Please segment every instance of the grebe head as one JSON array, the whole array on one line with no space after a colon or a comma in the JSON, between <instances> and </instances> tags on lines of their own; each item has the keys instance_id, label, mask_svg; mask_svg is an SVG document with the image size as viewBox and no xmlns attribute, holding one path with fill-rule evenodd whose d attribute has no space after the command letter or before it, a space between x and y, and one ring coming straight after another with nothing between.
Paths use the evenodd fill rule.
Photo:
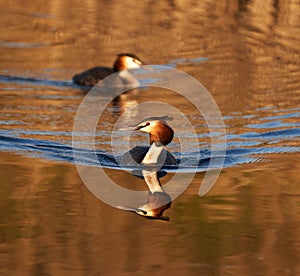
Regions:
<instances>
[{"instance_id":1,"label":"grebe head","mask_svg":"<svg viewBox=\"0 0 300 276\"><path fill-rule=\"evenodd\" d=\"M150 219L154 219L169 220L169 218L164 216L163 215L164 211L170 208L172 203L172 200L168 193L162 192L155 192L153 193L149 192L148 195L147 199L147 203L138 207L139 208L131 207L117 206L119 209L128 211L133 212L139 215Z\"/></svg>"},{"instance_id":2,"label":"grebe head","mask_svg":"<svg viewBox=\"0 0 300 276\"><path fill-rule=\"evenodd\" d=\"M135 128L135 130L138 130L144 132L149 133L150 137L150 144L156 143L160 143L165 146L165 145L169 144L172 140L174 135L174 132L172 128L163 120L144 120L144 121L138 124Z\"/></svg>"},{"instance_id":3,"label":"grebe head","mask_svg":"<svg viewBox=\"0 0 300 276\"><path fill-rule=\"evenodd\" d=\"M121 53L123 54L118 54L118 56L115 62L113 67L115 72L121 71L121 70L138 68L144 64L136 55L128 53Z\"/></svg>"}]
</instances>

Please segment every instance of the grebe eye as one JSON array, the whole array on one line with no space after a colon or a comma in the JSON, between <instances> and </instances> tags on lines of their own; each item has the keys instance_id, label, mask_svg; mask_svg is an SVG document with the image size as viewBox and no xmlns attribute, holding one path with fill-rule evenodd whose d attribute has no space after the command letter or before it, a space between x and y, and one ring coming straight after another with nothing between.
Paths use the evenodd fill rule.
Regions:
<instances>
[{"instance_id":1,"label":"grebe eye","mask_svg":"<svg viewBox=\"0 0 300 276\"><path fill-rule=\"evenodd\" d=\"M150 122L147 122L145 126L149 126L150 124Z\"/></svg>"}]
</instances>

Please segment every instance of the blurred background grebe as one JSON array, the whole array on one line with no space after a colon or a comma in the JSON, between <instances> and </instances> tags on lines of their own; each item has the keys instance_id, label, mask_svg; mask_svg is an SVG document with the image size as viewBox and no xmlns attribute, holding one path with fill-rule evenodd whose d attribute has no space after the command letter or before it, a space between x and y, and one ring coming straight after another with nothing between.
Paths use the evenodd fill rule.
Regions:
<instances>
[{"instance_id":1,"label":"blurred background grebe","mask_svg":"<svg viewBox=\"0 0 300 276\"><path fill-rule=\"evenodd\" d=\"M219 275L296 275L300 273L300 180L299 175L300 137L300 1L207 1L141 1L138 5L133 1L76 1L39 1L15 0L1 3L0 62L0 250L0 275L60 275L64 274L81 275L115 274L120 275L146 275L150 273L161 275L168 273ZM197 195L204 173L199 171L185 193L175 200L166 212L170 222L153 221L118 210L100 201L89 192L80 179L72 160L71 142L74 115L86 91L70 85L73 74L98 65L111 66L117 53L133 52L149 64L166 64L188 73L200 81L211 93L223 114L227 133L228 158L225 168L211 191L203 197ZM171 91L149 88L137 93L123 95L104 112L97 128L96 144L109 168L110 135L115 122L125 109L138 103L154 99L174 105L182 111L196 128L201 150L206 153L210 140L205 122L193 106ZM112 180L132 189L145 189L143 181L126 172L107 168L106 172ZM176 137L168 148L178 158L178 141ZM145 137L132 135L133 143L144 145ZM121 136L118 155L126 151L124 141ZM195 154L195 146L192 142L188 154ZM160 180L165 183L172 177L171 173ZM166 116L157 110L155 116Z\"/></svg>"}]
</instances>

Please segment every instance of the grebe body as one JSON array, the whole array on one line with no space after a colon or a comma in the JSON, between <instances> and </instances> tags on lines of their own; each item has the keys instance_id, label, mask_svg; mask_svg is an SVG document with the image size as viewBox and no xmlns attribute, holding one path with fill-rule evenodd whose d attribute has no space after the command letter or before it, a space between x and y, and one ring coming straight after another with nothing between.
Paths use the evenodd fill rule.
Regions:
<instances>
[{"instance_id":1,"label":"grebe body","mask_svg":"<svg viewBox=\"0 0 300 276\"><path fill-rule=\"evenodd\" d=\"M141 164L143 160L150 148L149 146L136 146L124 154L121 159L121 164L122 164L130 166L134 166L136 163ZM158 163L160 164L164 163L166 165L176 165L177 163L176 159L170 152L163 148L162 152L159 157L158 159Z\"/></svg>"}]
</instances>

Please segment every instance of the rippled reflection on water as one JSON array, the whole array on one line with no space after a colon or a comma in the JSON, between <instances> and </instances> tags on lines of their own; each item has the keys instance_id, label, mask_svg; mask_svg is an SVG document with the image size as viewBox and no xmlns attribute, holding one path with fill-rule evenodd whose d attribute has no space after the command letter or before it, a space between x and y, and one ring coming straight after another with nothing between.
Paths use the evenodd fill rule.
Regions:
<instances>
[{"instance_id":1,"label":"rippled reflection on water","mask_svg":"<svg viewBox=\"0 0 300 276\"><path fill-rule=\"evenodd\" d=\"M299 261L300 213L298 201L299 193L300 107L300 66L299 62L300 42L299 1L249 1L213 2L209 1L187 2L177 1L154 4L148 0L138 3L123 1L90 1L85 2L47 1L23 1L1 3L0 25L4 31L0 33L0 199L0 270L2 275L21 274L58 274L71 272L76 274L123 273L145 274L150 271L161 274L172 272L182 273L267 275L300 274ZM116 54L122 52L134 52L149 64L162 64L177 68L195 77L209 90L221 110L227 131L225 168L213 189L207 196L200 198L197 194L204 175L199 172L184 195L176 199L168 213L171 219L169 223L159 223L142 219L104 204L91 195L80 180L74 167L71 144L74 117L85 92L69 82L73 74L97 65L111 66ZM189 141L189 146L181 157L177 136L167 149L188 166L198 166L199 171L205 170L205 161L210 154L208 129L201 115L178 95L157 89L143 89L137 93L128 93L112 103L99 121L96 136L96 145L100 160L105 167L113 168L117 166L112 154L110 139L114 124L121 114L136 104L155 99L172 104L183 112L195 127L198 139L197 143L173 120L177 133ZM123 170L106 169L106 173L116 182L139 190L144 183ZM119 137L116 154L120 155L127 150L124 133L116 132ZM82 152L82 164L94 166L87 151L78 144L77 150ZM131 146L145 144L148 137L136 134L131 137ZM189 164L190 157L201 155L203 163ZM171 172L163 179L164 183L173 176Z\"/></svg>"}]
</instances>

